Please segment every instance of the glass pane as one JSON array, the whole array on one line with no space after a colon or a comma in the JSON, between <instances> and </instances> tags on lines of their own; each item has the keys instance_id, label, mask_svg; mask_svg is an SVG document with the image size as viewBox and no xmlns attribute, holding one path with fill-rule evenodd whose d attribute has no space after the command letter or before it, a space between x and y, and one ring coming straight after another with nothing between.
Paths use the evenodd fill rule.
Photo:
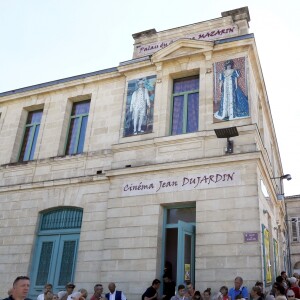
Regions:
<instances>
[{"instance_id":1,"label":"glass pane","mask_svg":"<svg viewBox=\"0 0 300 300\"><path fill-rule=\"evenodd\" d=\"M195 207L191 207L187 208L176 208L168 209L167 212L167 224L177 224L179 219L180 220L186 222L195 222L196 218L196 214Z\"/></svg>"},{"instance_id":2,"label":"glass pane","mask_svg":"<svg viewBox=\"0 0 300 300\"><path fill-rule=\"evenodd\" d=\"M31 145L32 145L31 141L33 140L34 130L34 126L30 126L25 129L25 132L22 146L20 154L19 161L28 161L30 158Z\"/></svg>"},{"instance_id":3,"label":"glass pane","mask_svg":"<svg viewBox=\"0 0 300 300\"><path fill-rule=\"evenodd\" d=\"M177 247L178 239L178 229L176 228L167 228L166 231L165 253L165 255L164 273L169 275L172 279L176 281L177 267L177 259L178 251Z\"/></svg>"},{"instance_id":4,"label":"glass pane","mask_svg":"<svg viewBox=\"0 0 300 300\"><path fill-rule=\"evenodd\" d=\"M65 282L70 282L72 278L72 274L73 270L74 262L75 251L76 241L65 241L64 244L61 264L58 285L64 285L67 283Z\"/></svg>"},{"instance_id":5,"label":"glass pane","mask_svg":"<svg viewBox=\"0 0 300 300\"><path fill-rule=\"evenodd\" d=\"M184 258L184 281L190 281L192 280L191 276L191 272L192 266L191 267L192 257L192 252L191 254L192 246L192 238L190 235L186 234L185 233L184 239L185 239Z\"/></svg>"},{"instance_id":6,"label":"glass pane","mask_svg":"<svg viewBox=\"0 0 300 300\"><path fill-rule=\"evenodd\" d=\"M80 118L73 118L71 120L69 132L67 144L66 151L66 155L75 154L77 150L77 145L76 141L77 135L79 128L78 128L79 126Z\"/></svg>"},{"instance_id":7,"label":"glass pane","mask_svg":"<svg viewBox=\"0 0 300 300\"><path fill-rule=\"evenodd\" d=\"M33 160L34 155L35 151L36 144L39 131L40 125L36 125L35 127L35 131L32 143L32 147L31 148L29 160Z\"/></svg>"},{"instance_id":8,"label":"glass pane","mask_svg":"<svg viewBox=\"0 0 300 300\"><path fill-rule=\"evenodd\" d=\"M47 281L48 283L48 277L51 259L52 256L53 242L43 242L41 252L38 269L36 281L36 285L44 285Z\"/></svg>"},{"instance_id":9,"label":"glass pane","mask_svg":"<svg viewBox=\"0 0 300 300\"><path fill-rule=\"evenodd\" d=\"M72 113L71 115L73 116L83 114L88 114L89 112L90 104L90 100L86 101L80 102L77 103L74 103L72 109Z\"/></svg>"},{"instance_id":10,"label":"glass pane","mask_svg":"<svg viewBox=\"0 0 300 300\"><path fill-rule=\"evenodd\" d=\"M199 88L199 76L191 76L193 77L188 77L174 80L173 93L178 93L196 90L200 89Z\"/></svg>"},{"instance_id":11,"label":"glass pane","mask_svg":"<svg viewBox=\"0 0 300 300\"><path fill-rule=\"evenodd\" d=\"M292 223L291 221L292 225L292 237L293 241L297 241L297 220L296 218L292 218Z\"/></svg>"},{"instance_id":12,"label":"glass pane","mask_svg":"<svg viewBox=\"0 0 300 300\"><path fill-rule=\"evenodd\" d=\"M196 132L198 129L198 120L199 104L198 106L199 100L199 93L188 94L188 108L187 125L187 129L186 131L187 133L192 132Z\"/></svg>"},{"instance_id":13,"label":"glass pane","mask_svg":"<svg viewBox=\"0 0 300 300\"><path fill-rule=\"evenodd\" d=\"M41 225L41 230L51 230L64 229L77 228L81 228L82 218L82 210L80 209L63 209L65 210L61 210L51 211L43 215Z\"/></svg>"},{"instance_id":14,"label":"glass pane","mask_svg":"<svg viewBox=\"0 0 300 300\"><path fill-rule=\"evenodd\" d=\"M80 133L79 140L78 144L77 153L81 153L83 152L85 136L87 124L88 116L84 116L83 118L82 116L82 120Z\"/></svg>"},{"instance_id":15,"label":"glass pane","mask_svg":"<svg viewBox=\"0 0 300 300\"><path fill-rule=\"evenodd\" d=\"M184 96L175 96L173 99L173 107L172 126L172 135L180 134L183 133L183 112L184 100Z\"/></svg>"},{"instance_id":16,"label":"glass pane","mask_svg":"<svg viewBox=\"0 0 300 300\"><path fill-rule=\"evenodd\" d=\"M26 124L40 123L41 121L43 111L41 110L37 111L29 112L28 115L27 122Z\"/></svg>"}]
</instances>

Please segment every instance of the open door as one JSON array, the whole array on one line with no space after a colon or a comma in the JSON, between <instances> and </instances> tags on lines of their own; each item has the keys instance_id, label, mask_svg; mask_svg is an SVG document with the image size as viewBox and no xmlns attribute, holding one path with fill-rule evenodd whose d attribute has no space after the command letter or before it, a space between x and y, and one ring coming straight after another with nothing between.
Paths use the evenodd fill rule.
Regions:
<instances>
[{"instance_id":1,"label":"open door","mask_svg":"<svg viewBox=\"0 0 300 300\"><path fill-rule=\"evenodd\" d=\"M195 278L194 273L195 275L195 225L184 222L179 220L178 223L178 246L177 269L177 284L190 281L194 284Z\"/></svg>"},{"instance_id":2,"label":"open door","mask_svg":"<svg viewBox=\"0 0 300 300\"><path fill-rule=\"evenodd\" d=\"M163 273L170 275L173 281L175 281L177 286L184 283L189 282L195 283L195 211L195 207L188 207L184 208L172 208L166 209L164 227L165 227L163 239Z\"/></svg>"}]
</instances>

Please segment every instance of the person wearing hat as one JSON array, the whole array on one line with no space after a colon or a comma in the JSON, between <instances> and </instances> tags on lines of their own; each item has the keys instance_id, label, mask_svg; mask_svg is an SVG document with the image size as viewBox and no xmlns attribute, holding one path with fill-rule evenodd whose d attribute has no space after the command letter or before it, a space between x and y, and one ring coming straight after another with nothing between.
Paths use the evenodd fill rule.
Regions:
<instances>
[{"instance_id":1,"label":"person wearing hat","mask_svg":"<svg viewBox=\"0 0 300 300\"><path fill-rule=\"evenodd\" d=\"M70 300L70 296L73 292L75 287L74 283L70 282L68 283L67 283L66 287L66 291L67 293L63 296L62 296L61 300L67 300L69 298Z\"/></svg>"},{"instance_id":2,"label":"person wearing hat","mask_svg":"<svg viewBox=\"0 0 300 300\"><path fill-rule=\"evenodd\" d=\"M294 291L295 294L295 298L299 299L300 297L300 289L298 285L298 281L296 277L292 277L287 280L289 281L291 286L290 289Z\"/></svg>"}]
</instances>

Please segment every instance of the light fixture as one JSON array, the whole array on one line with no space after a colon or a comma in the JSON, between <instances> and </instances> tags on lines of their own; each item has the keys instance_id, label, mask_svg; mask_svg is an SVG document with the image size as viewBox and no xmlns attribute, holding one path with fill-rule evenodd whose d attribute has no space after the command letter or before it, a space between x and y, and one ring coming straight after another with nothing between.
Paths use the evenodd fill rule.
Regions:
<instances>
[{"instance_id":1,"label":"light fixture","mask_svg":"<svg viewBox=\"0 0 300 300\"><path fill-rule=\"evenodd\" d=\"M286 174L282 176L281 175L280 179L287 179L289 182L292 178L290 174Z\"/></svg>"},{"instance_id":2,"label":"light fixture","mask_svg":"<svg viewBox=\"0 0 300 300\"><path fill-rule=\"evenodd\" d=\"M263 214L267 214L269 212L265 209L263 209Z\"/></svg>"},{"instance_id":3,"label":"light fixture","mask_svg":"<svg viewBox=\"0 0 300 300\"><path fill-rule=\"evenodd\" d=\"M289 181L292 179L292 178L290 174L286 174L278 177L273 177L270 179L281 179L281 180L285 179Z\"/></svg>"},{"instance_id":4,"label":"light fixture","mask_svg":"<svg viewBox=\"0 0 300 300\"><path fill-rule=\"evenodd\" d=\"M239 134L236 127L230 127L226 128L214 129L215 133L218 138L227 138L227 147L225 151L225 153L230 154L234 153L233 152L233 141L228 138L232 137L240 135Z\"/></svg>"},{"instance_id":5,"label":"light fixture","mask_svg":"<svg viewBox=\"0 0 300 300\"><path fill-rule=\"evenodd\" d=\"M282 181L284 180L282 179L285 179L289 181L292 179L291 175L289 174L285 174L283 175L278 177L274 177L270 179L280 179L280 192L281 193L277 194L277 200L281 201L284 200L283 185Z\"/></svg>"}]
</instances>

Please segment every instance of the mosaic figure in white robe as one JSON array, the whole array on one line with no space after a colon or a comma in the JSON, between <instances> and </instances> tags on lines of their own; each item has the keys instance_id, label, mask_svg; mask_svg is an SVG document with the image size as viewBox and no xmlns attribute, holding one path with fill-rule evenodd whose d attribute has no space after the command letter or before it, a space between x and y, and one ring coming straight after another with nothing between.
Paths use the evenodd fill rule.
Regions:
<instances>
[{"instance_id":1,"label":"mosaic figure in white robe","mask_svg":"<svg viewBox=\"0 0 300 300\"><path fill-rule=\"evenodd\" d=\"M133 123L134 127L134 132L135 136L138 132L140 133L145 132L141 129L142 125L145 121L145 119L147 115L147 108L150 108L150 102L148 90L144 87L144 83L143 79L138 81L138 86L137 90L133 92L130 107L130 111L132 114Z\"/></svg>"}]
</instances>

